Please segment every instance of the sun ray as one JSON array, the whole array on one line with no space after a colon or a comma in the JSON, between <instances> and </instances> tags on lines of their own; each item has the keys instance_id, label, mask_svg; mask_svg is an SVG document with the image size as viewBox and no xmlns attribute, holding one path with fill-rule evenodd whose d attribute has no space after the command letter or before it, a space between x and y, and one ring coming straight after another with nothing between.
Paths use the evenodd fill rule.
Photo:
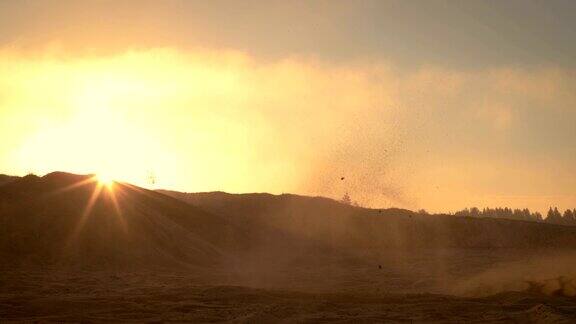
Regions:
<instances>
[{"instance_id":1,"label":"sun ray","mask_svg":"<svg viewBox=\"0 0 576 324\"><path fill-rule=\"evenodd\" d=\"M150 197L156 198L156 195L151 194L150 191L150 190L136 186L126 183L123 185L133 190Z\"/></svg>"},{"instance_id":2,"label":"sun ray","mask_svg":"<svg viewBox=\"0 0 576 324\"><path fill-rule=\"evenodd\" d=\"M110 187L114 184L114 180L112 177L105 173L98 173L95 177L96 181L97 181L102 185L107 186L105 187Z\"/></svg>"},{"instance_id":3,"label":"sun ray","mask_svg":"<svg viewBox=\"0 0 576 324\"><path fill-rule=\"evenodd\" d=\"M120 223L125 233L129 232L128 231L128 228L127 223L122 210L119 203L118 199L117 194L122 194L122 189L117 186L113 188L108 187L108 192L110 196L112 202L117 216Z\"/></svg>"},{"instance_id":4,"label":"sun ray","mask_svg":"<svg viewBox=\"0 0 576 324\"><path fill-rule=\"evenodd\" d=\"M54 195L66 192L80 187L86 185L96 182L96 181L95 177L91 177L75 183L74 183L63 188L58 189L50 193L50 195Z\"/></svg>"},{"instance_id":5,"label":"sun ray","mask_svg":"<svg viewBox=\"0 0 576 324\"><path fill-rule=\"evenodd\" d=\"M96 202L99 197L103 187L100 183L97 183L89 199L87 204L70 236L70 237L66 246L69 247L71 243L75 241L82 229Z\"/></svg>"}]
</instances>

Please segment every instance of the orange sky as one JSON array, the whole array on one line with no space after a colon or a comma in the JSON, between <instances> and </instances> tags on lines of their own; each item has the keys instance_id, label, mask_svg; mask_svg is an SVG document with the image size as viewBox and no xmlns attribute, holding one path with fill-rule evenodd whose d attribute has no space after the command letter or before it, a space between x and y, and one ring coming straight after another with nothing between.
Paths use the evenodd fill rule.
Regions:
<instances>
[{"instance_id":1,"label":"orange sky","mask_svg":"<svg viewBox=\"0 0 576 324\"><path fill-rule=\"evenodd\" d=\"M32 4L4 3L0 20L11 11L21 19L4 20L2 31L12 30L16 38L0 33L0 173L23 175L29 172L41 174L57 170L81 173L101 173L147 187L150 172L157 177L156 187L186 191L285 192L340 197L347 192L362 205L448 211L471 206L507 206L546 210L550 205L565 208L576 206L576 90L576 73L561 60L552 64L525 60L520 64L482 60L480 65L448 64L422 56L403 61L392 52L370 50L360 45L355 56L343 50L347 44L335 42L335 52L340 54L332 56L311 44L294 47L291 33L285 34L286 47L283 53L281 37L266 47L267 36L248 49L230 40L218 27L244 26L248 34L252 25L270 15L282 16L278 24L306 8L297 6L283 11L265 6L253 12L251 23L243 24L247 12L227 13L235 22L204 21L174 26L171 21L184 17L177 9L148 2L139 7L128 6L114 7L106 1L84 6L46 0L36 6L49 6L46 12ZM330 22L338 17L356 20L369 13L340 3L326 12L312 10L303 23L317 23L324 31L321 41L341 33ZM185 9L203 10L207 16L219 11L196 2ZM443 35L439 46L450 47L449 35Z\"/></svg>"}]
</instances>

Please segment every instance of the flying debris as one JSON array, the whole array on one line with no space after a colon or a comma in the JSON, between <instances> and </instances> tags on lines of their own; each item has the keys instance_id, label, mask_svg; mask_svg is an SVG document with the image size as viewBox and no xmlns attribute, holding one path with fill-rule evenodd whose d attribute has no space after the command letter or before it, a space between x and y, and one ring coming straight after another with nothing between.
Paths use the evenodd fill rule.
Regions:
<instances>
[{"instance_id":1,"label":"flying debris","mask_svg":"<svg viewBox=\"0 0 576 324\"><path fill-rule=\"evenodd\" d=\"M154 186L156 183L157 179L154 172L152 171L150 171L147 177L147 180L150 185Z\"/></svg>"}]
</instances>

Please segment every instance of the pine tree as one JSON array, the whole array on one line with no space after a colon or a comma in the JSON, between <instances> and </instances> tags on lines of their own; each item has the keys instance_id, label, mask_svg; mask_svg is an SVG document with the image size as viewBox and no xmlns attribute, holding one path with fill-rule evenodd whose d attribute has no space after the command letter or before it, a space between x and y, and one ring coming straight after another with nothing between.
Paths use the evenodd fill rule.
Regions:
<instances>
[{"instance_id":1,"label":"pine tree","mask_svg":"<svg viewBox=\"0 0 576 324\"><path fill-rule=\"evenodd\" d=\"M566 225L576 225L576 220L575 216L572 211L573 210L568 209L564 212L563 217L563 223Z\"/></svg>"},{"instance_id":2,"label":"pine tree","mask_svg":"<svg viewBox=\"0 0 576 324\"><path fill-rule=\"evenodd\" d=\"M542 215L538 212L534 212L536 213L532 214L535 220L535 221L540 222L544 221L543 220L543 219Z\"/></svg>"},{"instance_id":3,"label":"pine tree","mask_svg":"<svg viewBox=\"0 0 576 324\"><path fill-rule=\"evenodd\" d=\"M526 208L522 210L522 216L523 220L529 221L533 221L534 220L528 208Z\"/></svg>"},{"instance_id":4,"label":"pine tree","mask_svg":"<svg viewBox=\"0 0 576 324\"><path fill-rule=\"evenodd\" d=\"M476 207L472 207L470 210L470 214L472 217L476 217L480 216L480 212L478 208Z\"/></svg>"},{"instance_id":5,"label":"pine tree","mask_svg":"<svg viewBox=\"0 0 576 324\"><path fill-rule=\"evenodd\" d=\"M351 199L348 193L345 193L345 194L341 200L339 201L342 203L349 205L353 204L352 203Z\"/></svg>"},{"instance_id":6,"label":"pine tree","mask_svg":"<svg viewBox=\"0 0 576 324\"><path fill-rule=\"evenodd\" d=\"M546 221L547 223L556 224L562 224L562 216L556 206L553 210L550 206L550 208L547 215Z\"/></svg>"},{"instance_id":7,"label":"pine tree","mask_svg":"<svg viewBox=\"0 0 576 324\"><path fill-rule=\"evenodd\" d=\"M562 216L557 207L555 207L554 210L554 214L557 219L560 219Z\"/></svg>"},{"instance_id":8,"label":"pine tree","mask_svg":"<svg viewBox=\"0 0 576 324\"><path fill-rule=\"evenodd\" d=\"M545 219L549 220L552 220L554 217L554 213L552 207L550 207L547 213L547 218Z\"/></svg>"}]
</instances>

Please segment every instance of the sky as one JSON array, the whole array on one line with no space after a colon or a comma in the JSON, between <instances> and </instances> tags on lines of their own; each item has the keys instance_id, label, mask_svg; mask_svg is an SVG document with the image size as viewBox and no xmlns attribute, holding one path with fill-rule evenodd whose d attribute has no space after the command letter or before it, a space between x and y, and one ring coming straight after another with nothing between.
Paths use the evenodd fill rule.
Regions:
<instances>
[{"instance_id":1,"label":"sky","mask_svg":"<svg viewBox=\"0 0 576 324\"><path fill-rule=\"evenodd\" d=\"M576 53L575 1L383 1L15 1L5 0L0 4L0 173L23 175L28 173L43 174L58 170L79 173L99 173L143 186L188 191L207 191L292 193L340 198L347 192L359 204L370 207L398 207L446 212L473 206L525 208L545 212L549 206L576 207Z\"/></svg>"}]
</instances>

